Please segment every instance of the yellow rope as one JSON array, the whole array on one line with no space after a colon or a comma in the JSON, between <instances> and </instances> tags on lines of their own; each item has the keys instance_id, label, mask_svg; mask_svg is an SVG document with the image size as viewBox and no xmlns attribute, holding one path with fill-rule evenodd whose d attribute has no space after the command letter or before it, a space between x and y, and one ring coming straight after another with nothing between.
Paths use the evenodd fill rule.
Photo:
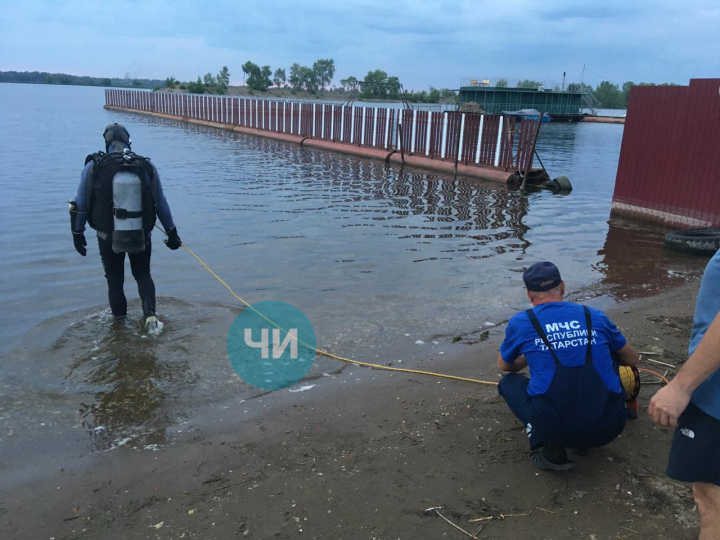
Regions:
<instances>
[{"instance_id":1,"label":"yellow rope","mask_svg":"<svg viewBox=\"0 0 720 540\"><path fill-rule=\"evenodd\" d=\"M331 353L312 346L306 343L284 329L254 308L251 304L235 293L233 289L221 278L197 255L188 247L183 243L181 243L182 247L189 253L214 277L223 285L224 285L233 296L248 308L277 328L293 338L299 343L321 355L341 361L367 367L389 371L408 373L431 376L473 383L497 386L497 382L482 380L426 371L391 367L367 362L358 361ZM156 225L157 228L167 235L163 229Z\"/></svg>"}]
</instances>

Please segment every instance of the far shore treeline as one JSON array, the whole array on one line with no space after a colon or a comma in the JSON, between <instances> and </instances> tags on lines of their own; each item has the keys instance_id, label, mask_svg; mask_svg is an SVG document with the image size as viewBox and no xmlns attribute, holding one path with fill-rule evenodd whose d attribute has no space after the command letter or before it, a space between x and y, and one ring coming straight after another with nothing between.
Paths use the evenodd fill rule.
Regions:
<instances>
[{"instance_id":1,"label":"far shore treeline","mask_svg":"<svg viewBox=\"0 0 720 540\"><path fill-rule=\"evenodd\" d=\"M106 87L131 88L144 88L153 89L164 86L165 81L158 79L142 79L126 77L122 78L96 77L71 75L62 73L53 73L33 71L34 72L0 71L0 83L54 84L59 85L97 86Z\"/></svg>"},{"instance_id":2,"label":"far shore treeline","mask_svg":"<svg viewBox=\"0 0 720 540\"><path fill-rule=\"evenodd\" d=\"M389 75L381 69L369 71L362 80L354 76L340 80L338 85L332 84L336 68L334 59L318 59L311 67L293 63L287 72L284 68L278 68L273 71L269 65L260 66L250 61L245 62L241 67L244 77L244 85L240 87L229 87L229 69L225 65L215 77L209 72L191 82L179 82L173 75L165 80L165 87L193 93L236 94L266 94L276 97L286 97L290 96L335 99L343 99L355 92L358 99L381 100L405 100L417 103L457 103L456 91L447 88L416 91L404 89L398 77Z\"/></svg>"},{"instance_id":3,"label":"far shore treeline","mask_svg":"<svg viewBox=\"0 0 720 540\"><path fill-rule=\"evenodd\" d=\"M309 67L294 62L287 71L283 68L272 69L267 65L261 67L249 60L241 66L244 86L229 86L230 72L225 65L216 76L209 72L195 81L181 82L171 76L164 80L131 78L128 74L123 78L110 78L81 76L58 73L36 72L0 71L0 83L18 83L75 85L181 91L197 93L244 95L266 95L274 97L304 97L324 99L345 99L353 93L360 100L404 100L415 103L457 103L456 89L431 87L427 90L416 91L403 88L398 77L390 75L381 69L370 70L362 79L352 76L339 80L339 84L332 84L336 69L334 59L319 59ZM626 109L630 89L637 84L630 80L620 85L604 80L595 87L585 84L581 86L593 94L604 109ZM526 79L517 83L518 87L533 87L541 84L534 81ZM496 86L507 86L507 81L501 79ZM658 86L675 86L671 83L663 83ZM640 86L657 84L641 82Z\"/></svg>"}]
</instances>

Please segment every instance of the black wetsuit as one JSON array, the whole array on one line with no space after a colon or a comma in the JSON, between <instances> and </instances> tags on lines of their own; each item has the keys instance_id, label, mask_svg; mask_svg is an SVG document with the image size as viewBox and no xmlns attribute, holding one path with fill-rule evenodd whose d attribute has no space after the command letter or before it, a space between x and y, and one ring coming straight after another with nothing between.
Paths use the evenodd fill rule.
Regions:
<instances>
[{"instance_id":1,"label":"black wetsuit","mask_svg":"<svg viewBox=\"0 0 720 540\"><path fill-rule=\"evenodd\" d=\"M124 317L127 313L127 302L123 290L125 253L113 253L111 235L104 233L98 233L98 241L100 254L108 285L108 295L112 312L115 317ZM150 231L146 231L145 250L139 253L129 255L132 274L137 282L139 294L141 299L144 318L155 314L156 305L155 296L155 287L150 272L151 248ZM86 190L89 170L93 167L93 162L88 162L83 169L75 201L77 212L73 225L73 232L82 233L85 229L87 209ZM170 209L164 194L157 169L152 166L158 190L157 215L166 231L169 231L175 227ZM112 152L113 148L111 144L108 151Z\"/></svg>"},{"instance_id":2,"label":"black wetsuit","mask_svg":"<svg viewBox=\"0 0 720 540\"><path fill-rule=\"evenodd\" d=\"M127 313L127 303L123 288L124 282L124 269L125 253L115 253L112 249L112 242L110 238L104 239L98 236L99 251L108 285L108 294L111 311L115 317L124 317ZM137 283L139 296L141 300L144 318L155 314L156 305L155 294L155 287L150 273L151 247L151 237L148 233L145 240L145 249L137 254L129 254L131 272Z\"/></svg>"}]
</instances>

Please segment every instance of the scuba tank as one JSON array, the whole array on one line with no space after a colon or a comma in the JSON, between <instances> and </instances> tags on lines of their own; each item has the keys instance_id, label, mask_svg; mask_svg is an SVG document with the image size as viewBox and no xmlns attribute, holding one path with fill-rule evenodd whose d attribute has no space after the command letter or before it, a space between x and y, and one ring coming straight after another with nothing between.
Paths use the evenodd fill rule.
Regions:
<instances>
[{"instance_id":1,"label":"scuba tank","mask_svg":"<svg viewBox=\"0 0 720 540\"><path fill-rule=\"evenodd\" d=\"M88 156L86 163L92 160L94 165L88 174L87 190L88 212L88 224L96 230L105 234L115 253L137 254L146 248L145 237L154 225L156 216L157 184L153 169L148 159L133 153L127 148L122 153L114 152L107 154L99 153Z\"/></svg>"},{"instance_id":2,"label":"scuba tank","mask_svg":"<svg viewBox=\"0 0 720 540\"><path fill-rule=\"evenodd\" d=\"M145 250L145 233L143 228L142 193L143 188L141 179L135 172L121 171L115 174L112 181L113 212L112 250L116 253L127 253L134 254ZM123 158L128 157L124 154Z\"/></svg>"}]
</instances>

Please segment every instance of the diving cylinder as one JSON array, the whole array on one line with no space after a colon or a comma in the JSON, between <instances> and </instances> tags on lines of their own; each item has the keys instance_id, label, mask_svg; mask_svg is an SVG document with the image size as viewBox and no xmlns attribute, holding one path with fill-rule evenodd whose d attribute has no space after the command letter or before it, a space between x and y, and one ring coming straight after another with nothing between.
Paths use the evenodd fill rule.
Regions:
<instances>
[{"instance_id":1,"label":"diving cylinder","mask_svg":"<svg viewBox=\"0 0 720 540\"><path fill-rule=\"evenodd\" d=\"M112 182L113 202L113 211L114 229L112 235L112 248L115 253L125 253L134 254L145 250L145 234L143 229L142 208L142 186L141 179L133 172L122 171L115 174ZM134 217L128 217L126 213L132 213Z\"/></svg>"}]
</instances>

